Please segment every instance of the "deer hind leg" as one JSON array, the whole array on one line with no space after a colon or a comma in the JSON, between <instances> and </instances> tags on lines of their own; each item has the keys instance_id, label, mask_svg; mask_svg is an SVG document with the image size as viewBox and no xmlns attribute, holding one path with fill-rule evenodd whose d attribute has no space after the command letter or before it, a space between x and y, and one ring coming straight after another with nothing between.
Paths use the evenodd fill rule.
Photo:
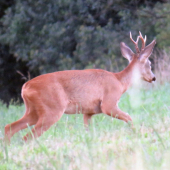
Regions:
<instances>
[{"instance_id":1,"label":"deer hind leg","mask_svg":"<svg viewBox=\"0 0 170 170\"><path fill-rule=\"evenodd\" d=\"M26 110L26 112L22 118L12 123L5 126L5 142L6 140L9 144L10 142L10 140L13 135L19 131L28 127L28 125L31 126L37 123L38 119L38 117L35 111L35 109L34 111L31 107L30 110Z\"/></svg>"},{"instance_id":2,"label":"deer hind leg","mask_svg":"<svg viewBox=\"0 0 170 170\"><path fill-rule=\"evenodd\" d=\"M65 110L68 103L68 101L66 97L65 98L65 93L62 91L61 90L56 92L57 91L52 91L48 90L48 91L44 92L49 95L42 95L42 93L38 91L33 91L32 94L28 94L29 99L32 103L35 109L38 116L38 120L35 125L34 128L32 128L31 132L27 133L24 137L23 139L26 141L30 138L34 137L35 138L39 137L40 136L62 117L62 114L63 116Z\"/></svg>"},{"instance_id":3,"label":"deer hind leg","mask_svg":"<svg viewBox=\"0 0 170 170\"><path fill-rule=\"evenodd\" d=\"M43 117L40 117L38 121L34 127L35 128L32 128L31 132L27 133L23 138L23 140L27 141L27 140L32 138L36 138L40 136L46 131L55 123L61 118L64 113L64 111L61 111L59 112L56 110L58 114L56 116L56 114L54 115L53 113L49 113L48 111L48 115L44 115Z\"/></svg>"},{"instance_id":4,"label":"deer hind leg","mask_svg":"<svg viewBox=\"0 0 170 170\"><path fill-rule=\"evenodd\" d=\"M88 127L91 122L91 120L92 114L85 114L83 115L84 123L85 128L89 128Z\"/></svg>"}]
</instances>

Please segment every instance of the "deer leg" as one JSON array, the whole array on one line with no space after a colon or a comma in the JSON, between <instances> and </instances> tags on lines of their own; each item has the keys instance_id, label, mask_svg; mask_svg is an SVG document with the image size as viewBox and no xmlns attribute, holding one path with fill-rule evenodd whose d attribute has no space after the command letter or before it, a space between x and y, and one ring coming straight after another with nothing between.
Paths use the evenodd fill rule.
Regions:
<instances>
[{"instance_id":1,"label":"deer leg","mask_svg":"<svg viewBox=\"0 0 170 170\"><path fill-rule=\"evenodd\" d=\"M89 125L91 121L92 114L85 114L83 115L84 121L84 125L86 129Z\"/></svg>"},{"instance_id":2,"label":"deer leg","mask_svg":"<svg viewBox=\"0 0 170 170\"><path fill-rule=\"evenodd\" d=\"M111 112L108 112L104 113L112 117L125 121L126 123L131 122L132 122L132 119L129 114L122 111L118 108L114 108L114 110L113 108Z\"/></svg>"},{"instance_id":3,"label":"deer leg","mask_svg":"<svg viewBox=\"0 0 170 170\"><path fill-rule=\"evenodd\" d=\"M36 124L36 123L38 120L38 118L36 114L34 113L35 114L31 113L33 114L27 114L27 111L24 116L20 119L12 123L5 126L5 142L6 140L9 144L10 142L10 140L13 135L17 132L28 127L28 125L31 126L35 124Z\"/></svg>"},{"instance_id":4,"label":"deer leg","mask_svg":"<svg viewBox=\"0 0 170 170\"><path fill-rule=\"evenodd\" d=\"M23 138L23 140L27 141L27 140L32 138L36 138L40 136L46 131L55 123L61 118L64 113L65 112L60 112L60 114L54 116L49 114L49 115L42 117L39 119L34 128L32 128L31 132L27 133Z\"/></svg>"},{"instance_id":5,"label":"deer leg","mask_svg":"<svg viewBox=\"0 0 170 170\"><path fill-rule=\"evenodd\" d=\"M128 123L129 121L132 125L133 127L132 119L129 114L122 111L117 107L117 104L113 104L111 105L107 103L102 103L101 105L101 109L103 113L115 118L122 120Z\"/></svg>"}]
</instances>

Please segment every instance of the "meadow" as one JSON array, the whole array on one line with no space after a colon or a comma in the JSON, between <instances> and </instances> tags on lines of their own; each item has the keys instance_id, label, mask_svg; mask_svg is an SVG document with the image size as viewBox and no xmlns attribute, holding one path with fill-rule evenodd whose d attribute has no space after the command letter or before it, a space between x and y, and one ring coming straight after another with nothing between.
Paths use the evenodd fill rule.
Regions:
<instances>
[{"instance_id":1,"label":"meadow","mask_svg":"<svg viewBox=\"0 0 170 170\"><path fill-rule=\"evenodd\" d=\"M156 83L147 85L145 88L135 90L131 89L122 96L119 105L122 110L129 113L133 119L135 130L132 130L130 126L122 121L110 117L103 114L93 116L91 124L88 131L83 126L83 114L68 115L64 115L61 119L39 138L26 143L22 142L22 137L29 131L31 127L21 131L14 135L9 146L0 139L0 170L51 170L55 169L60 170L131 170L169 170L170 168L170 104L170 84L166 83L159 85ZM4 126L20 118L24 113L25 109L24 105L19 106L12 103L8 108L1 103L0 106L0 138L4 137Z\"/></svg>"}]
</instances>

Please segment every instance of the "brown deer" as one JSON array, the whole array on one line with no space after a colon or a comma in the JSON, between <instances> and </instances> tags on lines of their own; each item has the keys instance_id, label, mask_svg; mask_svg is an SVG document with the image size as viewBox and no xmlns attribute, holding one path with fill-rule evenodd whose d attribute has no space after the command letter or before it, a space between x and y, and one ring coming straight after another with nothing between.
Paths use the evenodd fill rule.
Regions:
<instances>
[{"instance_id":1,"label":"brown deer","mask_svg":"<svg viewBox=\"0 0 170 170\"><path fill-rule=\"evenodd\" d=\"M136 52L135 54L123 41L120 45L122 55L129 61L129 64L122 72L114 73L99 69L77 70L62 71L41 75L25 83L22 88L22 95L26 108L26 112L22 118L12 123L5 126L5 140L9 142L11 138L16 132L29 126L35 125L31 133L26 134L23 138L26 142L33 135L35 138L41 136L43 132L47 130L62 117L63 113L68 114L82 113L84 116L84 123L87 127L92 116L96 114L102 113L127 122L132 122L132 120L128 113L121 111L118 107L118 102L121 96L133 82L133 76L135 72L138 72L138 77L150 83L156 79L151 70L151 61L150 63L149 58L157 41L153 40L148 46L145 47L146 39L146 35L144 39L140 32L135 43L130 32L130 40L135 44ZM140 38L142 42L142 46L139 50L138 43Z\"/></svg>"}]
</instances>

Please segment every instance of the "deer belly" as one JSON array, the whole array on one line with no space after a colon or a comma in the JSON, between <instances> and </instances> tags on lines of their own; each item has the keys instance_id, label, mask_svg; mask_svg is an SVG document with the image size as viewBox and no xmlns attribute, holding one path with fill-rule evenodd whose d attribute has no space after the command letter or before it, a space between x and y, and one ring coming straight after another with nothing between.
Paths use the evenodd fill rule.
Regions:
<instances>
[{"instance_id":1,"label":"deer belly","mask_svg":"<svg viewBox=\"0 0 170 170\"><path fill-rule=\"evenodd\" d=\"M100 107L101 101L97 100L95 101L90 101L76 102L70 101L65 111L66 114L94 114L101 113L101 109Z\"/></svg>"}]
</instances>

